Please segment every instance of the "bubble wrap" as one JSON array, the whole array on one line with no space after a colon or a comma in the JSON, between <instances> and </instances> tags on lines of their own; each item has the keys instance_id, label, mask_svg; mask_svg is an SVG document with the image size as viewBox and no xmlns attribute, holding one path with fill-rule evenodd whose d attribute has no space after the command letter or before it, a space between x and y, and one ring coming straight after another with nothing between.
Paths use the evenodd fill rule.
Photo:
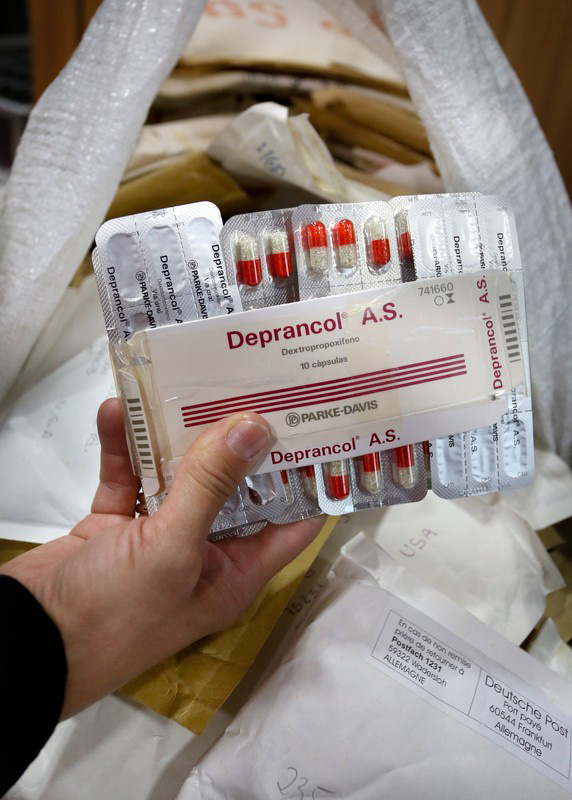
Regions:
<instances>
[{"instance_id":1,"label":"bubble wrap","mask_svg":"<svg viewBox=\"0 0 572 800\"><path fill-rule=\"evenodd\" d=\"M569 344L572 340L572 290L568 270L572 245L572 216L570 202L551 151L519 81L474 0L410 0L406 3L395 0L358 0L353 4L356 13L352 15L345 0L322 0L356 36L363 32L364 12L374 21L379 11L400 60L413 101L424 124L447 191L477 191L504 196L514 209L522 257L527 305L536 435L539 444L572 463L572 372L567 368ZM380 54L383 42L370 35L367 45Z\"/></svg>"},{"instance_id":2,"label":"bubble wrap","mask_svg":"<svg viewBox=\"0 0 572 800\"><path fill-rule=\"evenodd\" d=\"M77 266L87 251L110 203L155 94L181 54L203 10L206 0L106 0L95 16L71 60L35 106L22 139L2 201L0 221L0 338L3 350L0 390L1 400L20 370L33 344L56 307Z\"/></svg>"}]
</instances>

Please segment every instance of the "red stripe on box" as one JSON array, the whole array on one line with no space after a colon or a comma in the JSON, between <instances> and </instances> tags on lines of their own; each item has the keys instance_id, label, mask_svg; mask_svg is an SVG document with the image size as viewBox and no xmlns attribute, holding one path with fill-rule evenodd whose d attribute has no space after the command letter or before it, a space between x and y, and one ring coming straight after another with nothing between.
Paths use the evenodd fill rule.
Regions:
<instances>
[{"instance_id":1,"label":"red stripe on box","mask_svg":"<svg viewBox=\"0 0 572 800\"><path fill-rule=\"evenodd\" d=\"M462 365L451 370L436 372L428 377L419 376L417 379L409 380L405 378L387 384L383 383L357 391L353 389L339 390L323 397L319 397L302 402L297 402L279 400L271 404L262 404L257 407L249 404L227 411L220 409L205 412L203 416L192 418L183 418L184 427L193 427L199 425L209 424L218 420L230 413L235 413L243 411L254 411L261 414L277 411L303 408L309 406L353 398L375 393L379 393L405 387L461 376L467 374L466 368Z\"/></svg>"},{"instance_id":2,"label":"red stripe on box","mask_svg":"<svg viewBox=\"0 0 572 800\"><path fill-rule=\"evenodd\" d=\"M293 407L298 407L304 401L324 402L329 399L345 396L358 390L365 390L374 391L395 383L444 374L459 369L465 369L465 362L459 362L447 367L433 368L401 373L397 376L379 377L361 379L353 384L340 387L331 387L307 390L301 392L297 390L279 397L263 398L259 402L264 404L267 410L272 410L274 406L282 405L286 403ZM223 416L237 410L245 410L245 401L237 403L234 399L229 398L227 403L223 405L217 404L216 408L202 408L197 411L183 411L183 419L187 421L217 414ZM249 404L257 402L248 400Z\"/></svg>"},{"instance_id":3,"label":"red stripe on box","mask_svg":"<svg viewBox=\"0 0 572 800\"><path fill-rule=\"evenodd\" d=\"M420 368L415 365L398 368L399 372L393 370L382 370L333 381L326 381L297 387L293 387L256 393L188 406L182 407L183 417L187 420L197 417L217 412L221 413L229 413L235 409L242 409L246 403L250 406L260 403L272 403L288 401L292 405L317 397L322 397L330 393L365 388L381 382L400 380L405 378L422 377L446 370L456 369L465 366L464 356L452 358L445 363L435 364L424 362L428 365ZM438 360L444 363L444 358Z\"/></svg>"}]
</instances>

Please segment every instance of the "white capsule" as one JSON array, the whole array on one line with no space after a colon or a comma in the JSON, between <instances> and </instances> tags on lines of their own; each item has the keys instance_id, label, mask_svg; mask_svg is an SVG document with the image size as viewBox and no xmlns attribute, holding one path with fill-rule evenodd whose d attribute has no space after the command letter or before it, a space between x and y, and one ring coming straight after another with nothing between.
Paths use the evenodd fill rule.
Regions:
<instances>
[{"instance_id":1,"label":"white capsule","mask_svg":"<svg viewBox=\"0 0 572 800\"><path fill-rule=\"evenodd\" d=\"M334 500L343 500L349 496L350 490L350 481L347 460L340 460L323 464L324 481L327 494Z\"/></svg>"},{"instance_id":2,"label":"white capsule","mask_svg":"<svg viewBox=\"0 0 572 800\"><path fill-rule=\"evenodd\" d=\"M269 233L268 238L271 254L277 254L287 252L289 251L289 247L288 238L286 232L282 230L274 230Z\"/></svg>"},{"instance_id":3,"label":"white capsule","mask_svg":"<svg viewBox=\"0 0 572 800\"><path fill-rule=\"evenodd\" d=\"M289 481L288 472L285 470L281 470L280 473L283 485L284 494L287 504L290 505L293 501L293 496Z\"/></svg>"},{"instance_id":4,"label":"white capsule","mask_svg":"<svg viewBox=\"0 0 572 800\"><path fill-rule=\"evenodd\" d=\"M256 238L247 234L240 233L237 238L237 256L239 261L254 261L259 259L259 250Z\"/></svg>"},{"instance_id":5,"label":"white capsule","mask_svg":"<svg viewBox=\"0 0 572 800\"><path fill-rule=\"evenodd\" d=\"M303 482L306 492L313 498L317 498L318 494L317 490L317 486L315 474L315 469L313 465L309 465L300 469L303 477Z\"/></svg>"},{"instance_id":6,"label":"white capsule","mask_svg":"<svg viewBox=\"0 0 572 800\"><path fill-rule=\"evenodd\" d=\"M326 271L328 264L327 241L327 234L325 226L319 219L304 226L301 232L303 248L306 254L308 269L314 272L321 273Z\"/></svg>"},{"instance_id":7,"label":"white capsule","mask_svg":"<svg viewBox=\"0 0 572 800\"><path fill-rule=\"evenodd\" d=\"M383 479L381 467L381 462L379 454L374 452L361 457L359 460L361 484L362 488L366 493L374 495L379 493L382 489L383 485Z\"/></svg>"},{"instance_id":8,"label":"white capsule","mask_svg":"<svg viewBox=\"0 0 572 800\"><path fill-rule=\"evenodd\" d=\"M404 489L411 489L417 484L417 470L415 462L415 453L412 445L407 445L396 448L392 452L392 468L395 482Z\"/></svg>"},{"instance_id":9,"label":"white capsule","mask_svg":"<svg viewBox=\"0 0 572 800\"><path fill-rule=\"evenodd\" d=\"M375 472L373 473L367 472L369 473L363 473L362 478L362 482L364 491L368 493L373 495L378 494L381 490L383 485L380 473Z\"/></svg>"},{"instance_id":10,"label":"white capsule","mask_svg":"<svg viewBox=\"0 0 572 800\"><path fill-rule=\"evenodd\" d=\"M378 240L387 238L384 221L380 217L374 216L367 221L366 226L367 233L370 240Z\"/></svg>"},{"instance_id":11,"label":"white capsule","mask_svg":"<svg viewBox=\"0 0 572 800\"><path fill-rule=\"evenodd\" d=\"M313 272L324 273L327 269L327 247L313 247L308 250L308 255L309 267Z\"/></svg>"},{"instance_id":12,"label":"white capsule","mask_svg":"<svg viewBox=\"0 0 572 800\"><path fill-rule=\"evenodd\" d=\"M395 467L394 471L396 482L404 489L408 490L414 488L417 482L416 467Z\"/></svg>"},{"instance_id":13,"label":"white capsule","mask_svg":"<svg viewBox=\"0 0 572 800\"><path fill-rule=\"evenodd\" d=\"M353 269L357 263L357 251L356 244L348 244L340 245L337 249L337 265L339 269Z\"/></svg>"}]
</instances>

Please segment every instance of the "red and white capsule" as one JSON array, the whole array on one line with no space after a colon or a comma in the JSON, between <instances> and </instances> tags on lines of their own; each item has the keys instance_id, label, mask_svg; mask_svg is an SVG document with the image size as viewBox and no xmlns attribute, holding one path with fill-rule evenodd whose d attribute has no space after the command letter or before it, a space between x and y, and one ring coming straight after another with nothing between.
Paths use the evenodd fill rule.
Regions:
<instances>
[{"instance_id":1,"label":"red and white capsule","mask_svg":"<svg viewBox=\"0 0 572 800\"><path fill-rule=\"evenodd\" d=\"M285 280L291 276L292 272L292 264L288 236L285 231L277 229L269 232L267 239L267 253L266 258L269 275L274 278Z\"/></svg>"},{"instance_id":2,"label":"red and white capsule","mask_svg":"<svg viewBox=\"0 0 572 800\"><path fill-rule=\"evenodd\" d=\"M350 490L350 484L348 464L346 460L341 460L323 464L324 481L326 493L331 499L338 500L344 500L349 496Z\"/></svg>"},{"instance_id":3,"label":"red and white capsule","mask_svg":"<svg viewBox=\"0 0 572 800\"><path fill-rule=\"evenodd\" d=\"M315 470L314 465L308 465L299 469L302 475L303 483L306 492L313 498L317 498L317 488Z\"/></svg>"},{"instance_id":4,"label":"red and white capsule","mask_svg":"<svg viewBox=\"0 0 572 800\"><path fill-rule=\"evenodd\" d=\"M415 454L413 445L408 445L396 448L392 452L392 465L394 481L404 489L411 489L417 484L417 469L415 461Z\"/></svg>"},{"instance_id":5,"label":"red and white capsule","mask_svg":"<svg viewBox=\"0 0 572 800\"><path fill-rule=\"evenodd\" d=\"M430 446L429 441L425 440L422 444L424 456L424 460L426 471L428 476L430 476L431 468L431 457Z\"/></svg>"},{"instance_id":6,"label":"red and white capsule","mask_svg":"<svg viewBox=\"0 0 572 800\"><path fill-rule=\"evenodd\" d=\"M396 217L395 222L397 234L398 252L401 264L405 266L413 266L413 253L411 237L408 225L408 221L405 212L400 212Z\"/></svg>"},{"instance_id":7,"label":"red and white capsule","mask_svg":"<svg viewBox=\"0 0 572 800\"><path fill-rule=\"evenodd\" d=\"M328 249L327 234L325 226L319 219L302 227L302 245L306 255L306 261L308 269L317 273L323 273L327 270L328 262Z\"/></svg>"},{"instance_id":8,"label":"red and white capsule","mask_svg":"<svg viewBox=\"0 0 572 800\"><path fill-rule=\"evenodd\" d=\"M336 265L339 270L345 270L354 269L357 264L357 250L354 223L349 219L342 219L335 223L332 229L332 235Z\"/></svg>"},{"instance_id":9,"label":"red and white capsule","mask_svg":"<svg viewBox=\"0 0 572 800\"><path fill-rule=\"evenodd\" d=\"M239 283L254 287L259 285L262 280L262 271L258 245L255 237L242 233L237 236L236 245L236 259L237 279Z\"/></svg>"},{"instance_id":10,"label":"red and white capsule","mask_svg":"<svg viewBox=\"0 0 572 800\"><path fill-rule=\"evenodd\" d=\"M360 457L359 459L360 475L360 480L361 486L364 492L374 495L379 493L382 489L383 485L383 480L380 455L377 451Z\"/></svg>"},{"instance_id":11,"label":"red and white capsule","mask_svg":"<svg viewBox=\"0 0 572 800\"><path fill-rule=\"evenodd\" d=\"M280 474L283 485L286 502L289 506L293 501L293 495L289 480L289 478L287 470L281 470Z\"/></svg>"},{"instance_id":12,"label":"red and white capsule","mask_svg":"<svg viewBox=\"0 0 572 800\"><path fill-rule=\"evenodd\" d=\"M380 217L374 216L367 220L364 227L368 265L375 270L380 270L390 263L391 254L390 249L390 244L385 223Z\"/></svg>"}]
</instances>

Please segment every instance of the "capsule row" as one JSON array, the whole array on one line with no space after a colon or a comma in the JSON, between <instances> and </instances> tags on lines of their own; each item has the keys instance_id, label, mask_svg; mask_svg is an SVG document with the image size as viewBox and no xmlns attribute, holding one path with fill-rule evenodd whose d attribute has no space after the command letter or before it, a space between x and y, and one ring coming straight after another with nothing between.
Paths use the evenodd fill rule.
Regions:
<instances>
[{"instance_id":1,"label":"capsule row","mask_svg":"<svg viewBox=\"0 0 572 800\"><path fill-rule=\"evenodd\" d=\"M234 256L237 281L239 285L254 287L260 285L263 279L263 273L260 248L256 236L244 231L238 231L235 238L234 249ZM287 280L292 276L293 270L291 252L286 230L276 228L263 233L262 237L264 242L262 256L265 260L269 276L274 280L283 281Z\"/></svg>"},{"instance_id":2,"label":"capsule row","mask_svg":"<svg viewBox=\"0 0 572 800\"><path fill-rule=\"evenodd\" d=\"M490 268L512 272L514 299L503 306L502 323L510 326L512 353L523 359L525 366L525 385L512 390L509 399L509 411L491 426L443 437L432 442L432 489L439 496L449 498L481 494L526 486L534 475L532 404L526 386L529 382L528 359L520 258L513 214L502 198L467 193L416 198L394 198L390 203L394 211L402 280L441 277Z\"/></svg>"},{"instance_id":3,"label":"capsule row","mask_svg":"<svg viewBox=\"0 0 572 800\"><path fill-rule=\"evenodd\" d=\"M319 466L309 465L297 469L302 478L304 489L311 498L318 499L318 490L316 476L316 469L321 469L326 493L330 500L337 501L348 499L351 491L349 460L337 460ZM392 478L396 485L407 491L415 487L419 479L419 473L416 462L415 449L411 444L390 450ZM381 453L376 451L354 459L359 479L359 487L362 492L373 497L378 495L385 489ZM293 502L293 495L290 485L289 471L283 469L280 473L285 492L289 502Z\"/></svg>"},{"instance_id":4,"label":"capsule row","mask_svg":"<svg viewBox=\"0 0 572 800\"><path fill-rule=\"evenodd\" d=\"M265 261L270 279L278 281L287 281L294 274L288 231L276 228L261 233L262 249L259 245L259 237L245 230L239 230L235 233L233 254L238 286L258 287L264 279L262 263ZM321 275L329 268L329 247L331 241L333 265L342 273L352 272L358 267L358 250L356 228L352 219L343 218L334 222L328 229L323 221L316 220L303 225L301 229L301 238L306 267L309 272ZM381 216L373 215L362 224L367 267L376 271L387 269L391 260L391 249L387 223Z\"/></svg>"},{"instance_id":5,"label":"capsule row","mask_svg":"<svg viewBox=\"0 0 572 800\"><path fill-rule=\"evenodd\" d=\"M306 269L311 273L321 275L328 270L330 261L329 256L329 248L331 243L333 266L342 273L354 271L358 266L359 261L358 244L358 236L354 222L348 218L341 218L331 222L328 227L322 220L318 219L303 224L300 229L301 241ZM386 269L391 263L391 249L387 223L381 216L372 215L363 223L362 232L367 265L369 269L377 271Z\"/></svg>"}]
</instances>

